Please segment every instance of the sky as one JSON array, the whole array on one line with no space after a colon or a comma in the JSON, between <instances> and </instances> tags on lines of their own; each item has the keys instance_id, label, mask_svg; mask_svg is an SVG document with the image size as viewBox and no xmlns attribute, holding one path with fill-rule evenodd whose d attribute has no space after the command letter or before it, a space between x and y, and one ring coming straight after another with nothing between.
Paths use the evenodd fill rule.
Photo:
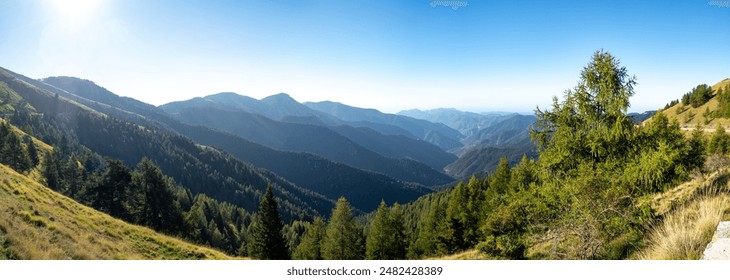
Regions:
<instances>
[{"instance_id":1,"label":"sky","mask_svg":"<svg viewBox=\"0 0 730 280\"><path fill-rule=\"evenodd\" d=\"M545 107L577 84L580 72L595 51L603 49L617 57L638 82L630 111L638 112L660 108L702 83L713 84L730 76L730 0L638 1L629 0L535 1L450 0L455 6L446 6L447 1L417 0L242 0L236 1L88 0L0 0L0 67L34 78L53 76L73 76L90 80L119 95L131 97L155 105L223 92L233 92L257 98L284 92L301 102L330 100L392 113L411 108L428 109L443 107L477 112L494 111L532 112L536 106Z\"/></svg>"}]
</instances>

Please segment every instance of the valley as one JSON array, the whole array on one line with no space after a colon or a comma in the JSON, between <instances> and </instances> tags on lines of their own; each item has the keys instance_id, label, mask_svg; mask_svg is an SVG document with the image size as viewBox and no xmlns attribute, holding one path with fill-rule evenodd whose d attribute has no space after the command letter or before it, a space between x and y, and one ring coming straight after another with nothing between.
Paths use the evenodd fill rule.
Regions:
<instances>
[{"instance_id":1,"label":"valley","mask_svg":"<svg viewBox=\"0 0 730 280\"><path fill-rule=\"evenodd\" d=\"M89 80L65 76L34 79L0 68L0 111L6 124L2 153L4 213L0 237L3 258L40 259L189 259L193 258L402 259L440 258L447 259L565 259L696 258L696 250L679 254L657 251L666 237L644 226L675 215L686 220L684 204L711 204L720 217L727 210L726 183L730 137L724 134L730 80L697 87L662 110L628 114L608 103L632 96L630 91L609 101L579 95L594 88L583 84L550 110L538 109L534 116L511 113L471 113L454 109L408 110L390 114L329 101L300 103L284 92L260 99L227 92L156 106L115 94ZM106 235L80 234L92 242L71 238L62 232L95 230L90 225L100 224ZM610 54L598 51L590 64L618 67ZM609 110L601 111L574 111L572 101ZM48 239L45 253L30 243L33 238ZM97 220L82 227L78 210ZM615 86L625 87L633 81L624 76ZM680 241L698 245L707 238ZM583 70L582 80L596 73ZM579 220L585 227L571 228ZM610 214L595 210L612 209Z\"/></svg>"}]
</instances>

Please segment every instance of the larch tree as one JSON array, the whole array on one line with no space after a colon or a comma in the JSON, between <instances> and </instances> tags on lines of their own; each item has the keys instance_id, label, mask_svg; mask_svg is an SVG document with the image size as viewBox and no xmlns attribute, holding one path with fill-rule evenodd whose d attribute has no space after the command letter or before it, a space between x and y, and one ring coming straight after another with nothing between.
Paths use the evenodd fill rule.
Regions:
<instances>
[{"instance_id":1,"label":"larch tree","mask_svg":"<svg viewBox=\"0 0 730 280\"><path fill-rule=\"evenodd\" d=\"M324 259L337 260L355 260L364 258L364 239L360 228L353 219L352 209L346 198L342 197L337 201L326 230L326 233L322 243L322 255Z\"/></svg>"},{"instance_id":2,"label":"larch tree","mask_svg":"<svg viewBox=\"0 0 730 280\"><path fill-rule=\"evenodd\" d=\"M311 260L322 260L321 244L326 232L326 226L324 222L321 218L316 218L306 229L303 235L300 243L295 250L293 256L294 259Z\"/></svg>"},{"instance_id":3,"label":"larch tree","mask_svg":"<svg viewBox=\"0 0 730 280\"><path fill-rule=\"evenodd\" d=\"M249 255L253 258L267 260L281 260L290 259L289 253L285 239L282 233L283 225L276 200L270 184L259 205L259 211L253 224L250 232Z\"/></svg>"}]
</instances>

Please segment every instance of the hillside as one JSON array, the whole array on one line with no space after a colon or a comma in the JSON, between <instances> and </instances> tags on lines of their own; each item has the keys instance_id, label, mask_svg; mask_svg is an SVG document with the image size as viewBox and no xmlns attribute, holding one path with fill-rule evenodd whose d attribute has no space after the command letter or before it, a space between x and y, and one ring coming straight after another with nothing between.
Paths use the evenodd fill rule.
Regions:
<instances>
[{"instance_id":1,"label":"hillside","mask_svg":"<svg viewBox=\"0 0 730 280\"><path fill-rule=\"evenodd\" d=\"M730 219L730 185L727 180L730 173L726 166L719 170L705 176L691 180L651 197L651 206L655 213L663 218L662 222L653 227L652 233L648 238L647 245L634 256L640 259L685 259L694 260L699 259L706 246L710 242L719 222Z\"/></svg>"},{"instance_id":2,"label":"hillside","mask_svg":"<svg viewBox=\"0 0 730 280\"><path fill-rule=\"evenodd\" d=\"M535 147L529 136L529 128L536 122L536 117L532 115L527 115L503 113L480 113L466 112L448 108L442 108L422 111L417 109L402 111L397 114L435 122L440 122L458 131L465 136L461 140L462 148L450 150L459 156L457 160L451 163L444 168L445 173L456 178L464 179L474 175L480 176L486 173L493 172L501 157L506 157L511 164L515 164L525 155L533 159L537 155Z\"/></svg>"},{"instance_id":3,"label":"hillside","mask_svg":"<svg viewBox=\"0 0 730 280\"><path fill-rule=\"evenodd\" d=\"M481 176L487 173L493 172L496 168L499 162L500 158L505 157L511 166L517 163L525 156L532 158L537 158L537 153L531 146L523 147L518 146L514 148L499 148L487 146L488 147L479 147L471 149L463 153L459 159L445 168L446 173L456 178L466 179L472 175Z\"/></svg>"},{"instance_id":4,"label":"hillside","mask_svg":"<svg viewBox=\"0 0 730 280\"><path fill-rule=\"evenodd\" d=\"M0 165L0 255L0 259L229 259L229 256L214 250L190 244L175 238L163 235L147 228L126 223L78 203L49 189L3 165Z\"/></svg>"},{"instance_id":5,"label":"hillside","mask_svg":"<svg viewBox=\"0 0 730 280\"><path fill-rule=\"evenodd\" d=\"M354 127L366 127L377 130L382 126L396 127L407 132L406 134L395 132L383 132L387 134L396 134L411 137L429 142L445 150L461 147L459 140L464 136L457 131L441 123L428 121L421 118L415 118L398 114L386 114L374 109L366 109L349 106L341 103L329 101L323 101L321 102L308 102L303 104L310 108L333 116L347 122Z\"/></svg>"},{"instance_id":6,"label":"hillside","mask_svg":"<svg viewBox=\"0 0 730 280\"><path fill-rule=\"evenodd\" d=\"M316 111L305 107L289 96L281 94L265 98L260 101L252 98L231 93L213 95L165 104L159 107L182 122L194 125L203 125L228 132L265 146L280 150L310 152L321 155L329 159L371 170L375 167L388 165L372 161L384 162L388 159L375 159L373 152L387 158L412 158L439 170L455 159L452 155L423 140L425 128L420 129L421 137L417 138L408 132L398 133L382 132L367 125L370 119L364 123L360 119L354 118L341 119L339 114L328 115L326 111ZM283 108L292 108L287 111L277 106L278 114L263 112L258 107L271 104L286 104ZM397 127L401 122L383 120L376 124ZM360 128L357 133L344 133L337 128ZM304 121L306 110L312 111L308 118L316 118L320 121ZM432 126L442 128L446 127L420 120L410 119L416 123L426 123ZM392 115L398 119L407 117ZM385 174L383 170L373 170ZM365 110L354 107L353 110ZM247 104L238 106L230 104ZM379 115L388 116L376 111Z\"/></svg>"},{"instance_id":7,"label":"hillside","mask_svg":"<svg viewBox=\"0 0 730 280\"><path fill-rule=\"evenodd\" d=\"M257 144L231 134L205 127L185 124L174 119L157 107L150 107L139 101L132 99L113 98L114 94L97 85L89 86L92 82L75 78L63 78L64 83L57 83L55 87L36 80L25 78L28 83L47 88L62 97L77 101L103 113L128 122L153 128L158 124L163 131L154 130L148 131L162 134L156 137L142 135L130 137L125 140L113 136L120 129L133 136L144 132L125 125L112 130L106 129L89 130L83 139L93 141L88 144L114 146L118 149L105 149L105 156L118 156L135 165L139 158L130 157L130 150L141 157L146 153L172 165L161 164L161 168L183 185L193 187L201 185L216 186L226 186L249 177L245 174L257 174L262 173L274 182L288 189L279 194L280 199L292 198L292 202L285 201L284 205L290 210L285 212L286 216L296 216L286 213L292 210L314 208L319 213L312 216L329 214L333 201L342 196L348 197L359 211L367 211L374 210L381 198L390 203L397 201L404 203L431 191L423 187L403 182L384 175L362 170L340 163L331 161L310 153L299 153L276 150ZM149 145L143 142L158 143L162 138L172 137L176 146L183 145L193 151L198 149L187 145L196 143L220 149L226 153L213 149L204 149L198 155L190 154L186 156L192 160L202 156L206 161L218 158L227 158L214 167L207 167L233 179L217 183L213 182L193 185L187 184L201 179L191 178L197 174L184 171L186 164L175 164L170 159L180 154L154 148L161 144ZM223 193L214 193L210 195L225 201L232 201L236 196L219 196ZM251 168L250 164L276 172L257 169L239 173L236 169ZM94 99L97 95L106 100L118 100L109 105ZM253 202L239 202L250 210L257 203ZM267 180L250 183L253 188L265 184ZM70 90L85 89L77 94L58 87L66 87ZM95 139L108 139L114 143L100 142ZM216 173L205 175L222 179ZM135 139L142 142L138 144L128 142ZM128 153L118 153L124 146ZM212 151L216 151L211 159L207 156ZM73 86L77 83L88 84L84 86ZM239 160L229 159L227 155L234 157ZM20 79L25 79L22 75L15 75ZM299 207L305 202L307 207Z\"/></svg>"},{"instance_id":8,"label":"hillside","mask_svg":"<svg viewBox=\"0 0 730 280\"><path fill-rule=\"evenodd\" d=\"M118 112L114 109L102 112L89 108L93 106L115 108L111 106L83 99L73 100L65 97L60 93L69 94L58 89L51 93L40 88L49 85L0 68L0 83L7 86L0 88L5 96L15 96L19 101L10 108L25 108L17 111L17 121L31 127L38 135L33 135L52 145L59 145L68 153L80 153L93 152L99 155L123 160L129 167L135 165L146 157L155 162L163 172L174 178L177 183L189 189L193 194L204 193L215 199L228 202L252 212L256 209L259 199L268 184L272 184L283 202L283 212L288 219L309 217L319 215L319 211L326 213L333 203L321 195L300 187L268 171L260 170L229 155L216 150L203 147L181 135L151 126L142 126L108 116L107 112ZM80 102L88 102L89 106L81 105Z\"/></svg>"},{"instance_id":9,"label":"hillside","mask_svg":"<svg viewBox=\"0 0 730 280\"><path fill-rule=\"evenodd\" d=\"M712 132L718 124L726 128L730 128L730 118L716 117L711 113L718 111L720 103L718 96L714 96L703 104L695 108L690 105L684 105L681 101L661 111L671 120L677 120L682 128L685 130L691 130L697 128L702 129L708 132ZM721 81L713 85L711 89L715 92L730 85L730 78ZM645 123L650 122L651 118L643 122Z\"/></svg>"},{"instance_id":10,"label":"hillside","mask_svg":"<svg viewBox=\"0 0 730 280\"><path fill-rule=\"evenodd\" d=\"M259 115L218 106L192 106L178 109L177 113L172 114L179 120L190 125L204 126L230 133L264 146L283 151L304 152L316 154L333 161L343 163L354 167L379 173L404 181L417 183L425 185L436 185L451 182L451 178L418 161L387 157L368 149L337 132L325 126L281 122ZM404 139L406 141L397 144L402 147L415 146L409 144L417 140ZM371 137L379 139L388 139L383 135L371 130ZM432 147L438 152L448 157L447 153ZM417 153L413 153L413 157L419 157ZM443 168L444 164L437 168Z\"/></svg>"}]
</instances>

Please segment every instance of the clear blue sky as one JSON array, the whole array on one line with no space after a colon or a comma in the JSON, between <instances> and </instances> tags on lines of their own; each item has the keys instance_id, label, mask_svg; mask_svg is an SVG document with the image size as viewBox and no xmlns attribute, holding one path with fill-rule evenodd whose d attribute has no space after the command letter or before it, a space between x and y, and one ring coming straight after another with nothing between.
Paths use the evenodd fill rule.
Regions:
<instances>
[{"instance_id":1,"label":"clear blue sky","mask_svg":"<svg viewBox=\"0 0 730 280\"><path fill-rule=\"evenodd\" d=\"M224 91L231 91L258 98L285 91L299 101L331 100L391 112L412 108L453 107L477 112L492 110L530 112L538 105L547 106L552 98L575 86L580 71L597 49L604 49L615 55L638 80L637 94L632 100L632 111L655 109L676 98L700 83L712 84L730 76L730 0L642 1L606 0L556 1L525 1L453 0L465 5L455 10L428 0L366 0L308 1L249 0L237 1L69 0L64 1L0 0L0 66L36 78L58 75L75 76L91 80L120 95L132 97L156 105Z\"/></svg>"}]
</instances>

